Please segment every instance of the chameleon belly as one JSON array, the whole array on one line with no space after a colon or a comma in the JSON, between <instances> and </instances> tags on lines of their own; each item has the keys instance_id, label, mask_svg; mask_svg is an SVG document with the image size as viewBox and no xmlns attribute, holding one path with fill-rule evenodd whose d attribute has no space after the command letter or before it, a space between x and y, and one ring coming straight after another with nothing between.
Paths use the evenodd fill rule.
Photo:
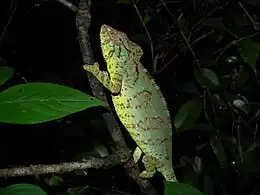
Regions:
<instances>
[{"instance_id":1,"label":"chameleon belly","mask_svg":"<svg viewBox=\"0 0 260 195\"><path fill-rule=\"evenodd\" d=\"M170 117L166 103L157 85L139 61L143 53L141 47L129 40L125 33L118 31L107 25L102 25L100 33L102 53L107 63L108 72L104 71L100 71L98 63L91 65L85 65L84 69L90 72L108 89L112 92L112 99L116 112L120 119L120 120L137 144L138 146L135 152L141 151L145 154L142 160L145 166L146 170L142 172L140 176L146 178L152 177L156 169L163 174L167 181L177 181L172 166L172 129Z\"/></svg>"}]
</instances>

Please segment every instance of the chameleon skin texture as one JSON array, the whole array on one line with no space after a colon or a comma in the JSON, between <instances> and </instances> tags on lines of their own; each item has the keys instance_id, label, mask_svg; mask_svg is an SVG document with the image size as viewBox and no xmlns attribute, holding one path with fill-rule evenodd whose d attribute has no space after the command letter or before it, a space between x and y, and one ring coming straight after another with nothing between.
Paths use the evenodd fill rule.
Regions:
<instances>
[{"instance_id":1,"label":"chameleon skin texture","mask_svg":"<svg viewBox=\"0 0 260 195\"><path fill-rule=\"evenodd\" d=\"M107 64L107 71L101 71L97 62L93 65L84 65L84 69L92 73L112 94L112 100L116 111L122 123L138 145L134 153L134 158L136 162L140 157L143 151L144 155L141 161L144 163L145 169L139 176L147 179L153 177L156 171L161 172L167 181L177 182L172 165L172 129L170 115L165 101L160 90L150 75L140 62L140 59L143 54L141 47L129 40L126 34L115 29L107 25L102 25L100 32L101 46L103 56Z\"/></svg>"}]
</instances>

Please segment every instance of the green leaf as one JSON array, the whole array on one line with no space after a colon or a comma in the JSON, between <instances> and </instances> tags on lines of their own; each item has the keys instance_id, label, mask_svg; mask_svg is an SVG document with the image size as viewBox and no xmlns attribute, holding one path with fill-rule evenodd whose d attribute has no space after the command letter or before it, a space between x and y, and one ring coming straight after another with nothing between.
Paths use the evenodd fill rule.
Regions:
<instances>
[{"instance_id":1,"label":"green leaf","mask_svg":"<svg viewBox=\"0 0 260 195\"><path fill-rule=\"evenodd\" d=\"M39 187L35 185L29 184L16 184L8 186L5 188L1 189L0 194L3 195L47 195L47 193L45 192Z\"/></svg>"},{"instance_id":2,"label":"green leaf","mask_svg":"<svg viewBox=\"0 0 260 195\"><path fill-rule=\"evenodd\" d=\"M218 111L223 112L221 111L226 111L228 108L228 106L225 102L220 96L219 94L214 94L212 97L212 101L214 104Z\"/></svg>"},{"instance_id":3,"label":"green leaf","mask_svg":"<svg viewBox=\"0 0 260 195\"><path fill-rule=\"evenodd\" d=\"M204 195L201 192L192 186L188 184L180 183L170 182L166 182L164 191L164 195Z\"/></svg>"},{"instance_id":4,"label":"green leaf","mask_svg":"<svg viewBox=\"0 0 260 195\"><path fill-rule=\"evenodd\" d=\"M10 67L0 66L0 85L2 85L12 77L14 73L14 69Z\"/></svg>"},{"instance_id":5,"label":"green leaf","mask_svg":"<svg viewBox=\"0 0 260 195\"><path fill-rule=\"evenodd\" d=\"M57 186L64 180L62 178L53 174L52 175L48 183L50 186Z\"/></svg>"},{"instance_id":6,"label":"green leaf","mask_svg":"<svg viewBox=\"0 0 260 195\"><path fill-rule=\"evenodd\" d=\"M260 162L260 158L258 152L255 150L253 151L243 153L243 162L242 167L244 171L249 172L259 172L260 170L260 165L259 167Z\"/></svg>"},{"instance_id":7,"label":"green leaf","mask_svg":"<svg viewBox=\"0 0 260 195\"><path fill-rule=\"evenodd\" d=\"M214 184L210 177L206 175L204 175L204 193L208 195L214 195Z\"/></svg>"},{"instance_id":8,"label":"green leaf","mask_svg":"<svg viewBox=\"0 0 260 195\"><path fill-rule=\"evenodd\" d=\"M197 89L193 82L187 82L183 84L179 87L180 90L186 93L195 93L199 94L198 90Z\"/></svg>"},{"instance_id":9,"label":"green leaf","mask_svg":"<svg viewBox=\"0 0 260 195\"><path fill-rule=\"evenodd\" d=\"M247 98L239 94L234 95L232 94L230 95L228 95L229 100L232 102L232 105L244 112L246 114L248 114L250 109L249 103L247 99L245 99Z\"/></svg>"},{"instance_id":10,"label":"green leaf","mask_svg":"<svg viewBox=\"0 0 260 195\"><path fill-rule=\"evenodd\" d=\"M72 113L78 112L91 107L102 106L106 105L100 100L72 88L50 83L28 83L26 84L16 85L5 90L0 93L0 110L5 111L0 113L0 122L22 124L32 124L44 122L57 119L68 115Z\"/></svg>"},{"instance_id":11,"label":"green leaf","mask_svg":"<svg viewBox=\"0 0 260 195\"><path fill-rule=\"evenodd\" d=\"M243 101L239 99L237 99L232 102L234 106L238 108L246 113L248 113L248 102Z\"/></svg>"},{"instance_id":12,"label":"green leaf","mask_svg":"<svg viewBox=\"0 0 260 195\"><path fill-rule=\"evenodd\" d=\"M186 166L183 168L182 179L181 177L182 182L187 183L185 184L189 184L196 187L197 186L198 186L199 181L200 173L194 171L193 167L191 166Z\"/></svg>"},{"instance_id":13,"label":"green leaf","mask_svg":"<svg viewBox=\"0 0 260 195\"><path fill-rule=\"evenodd\" d=\"M198 99L194 99L196 100L190 100L181 106L181 108L180 108L175 116L174 121L175 128L180 129L190 128L196 121L199 116L200 116L201 108L201 101Z\"/></svg>"},{"instance_id":14,"label":"green leaf","mask_svg":"<svg viewBox=\"0 0 260 195\"><path fill-rule=\"evenodd\" d=\"M218 137L214 136L215 137L211 137L210 142L212 148L221 166L222 167L226 168L228 165L228 161L225 153L224 148L221 142Z\"/></svg>"},{"instance_id":15,"label":"green leaf","mask_svg":"<svg viewBox=\"0 0 260 195\"><path fill-rule=\"evenodd\" d=\"M82 161L91 160L97 158L107 157L109 154L109 153L106 146L104 144L94 141L94 143L92 143L92 146L91 151L88 151L77 154L73 159L73 160L78 161ZM88 174L88 170L82 170L78 169L80 170L74 170L77 175L81 176L86 175Z\"/></svg>"},{"instance_id":16,"label":"green leaf","mask_svg":"<svg viewBox=\"0 0 260 195\"><path fill-rule=\"evenodd\" d=\"M198 82L202 85L204 85L209 88L213 89L217 89L220 85L219 79L218 78L216 74L216 73L209 69L203 68L199 71L195 70L195 75Z\"/></svg>"},{"instance_id":17,"label":"green leaf","mask_svg":"<svg viewBox=\"0 0 260 195\"><path fill-rule=\"evenodd\" d=\"M237 45L240 47L239 51L242 58L247 62L248 62L252 69L256 72L256 63L260 49L260 43L252 41L253 40L247 39L242 41L241 41L236 44Z\"/></svg>"},{"instance_id":18,"label":"green leaf","mask_svg":"<svg viewBox=\"0 0 260 195\"><path fill-rule=\"evenodd\" d=\"M194 124L192 127L192 129L203 131L213 131L214 129L212 126L212 125L205 123L196 123L198 124Z\"/></svg>"},{"instance_id":19,"label":"green leaf","mask_svg":"<svg viewBox=\"0 0 260 195\"><path fill-rule=\"evenodd\" d=\"M144 24L147 24L151 19L151 18L146 12L146 14L143 19Z\"/></svg>"}]
</instances>

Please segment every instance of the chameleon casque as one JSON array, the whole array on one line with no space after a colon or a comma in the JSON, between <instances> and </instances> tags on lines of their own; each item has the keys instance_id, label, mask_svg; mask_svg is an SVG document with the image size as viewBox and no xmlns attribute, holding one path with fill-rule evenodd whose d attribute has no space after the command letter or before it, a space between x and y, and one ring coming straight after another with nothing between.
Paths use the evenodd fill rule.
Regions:
<instances>
[{"instance_id":1,"label":"chameleon casque","mask_svg":"<svg viewBox=\"0 0 260 195\"><path fill-rule=\"evenodd\" d=\"M172 165L172 129L170 115L165 101L159 88L150 75L140 62L140 59L143 54L141 47L130 40L126 34L104 24L101 28L100 32L101 46L103 56L107 64L107 71L101 71L97 62L92 65L83 65L85 70L92 73L112 94L112 99L116 112L124 126L138 145L133 154L135 163L141 158L141 154L144 153L142 159L145 169L139 176L143 178L150 178L154 176L156 170L162 173L166 180L177 182Z\"/></svg>"}]
</instances>

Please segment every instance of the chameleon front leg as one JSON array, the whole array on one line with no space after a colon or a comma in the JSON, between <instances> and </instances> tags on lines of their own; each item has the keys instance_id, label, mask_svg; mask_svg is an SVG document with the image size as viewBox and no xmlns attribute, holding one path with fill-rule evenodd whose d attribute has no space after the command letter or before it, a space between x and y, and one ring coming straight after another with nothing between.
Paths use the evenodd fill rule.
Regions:
<instances>
[{"instance_id":1,"label":"chameleon front leg","mask_svg":"<svg viewBox=\"0 0 260 195\"><path fill-rule=\"evenodd\" d=\"M87 71L93 74L102 84L105 87L113 93L117 94L118 93L121 91L122 83L122 76L121 74L116 72L110 75L110 78L107 71L102 71L99 69L99 65L96 61L93 65L84 65L83 68Z\"/></svg>"},{"instance_id":2,"label":"chameleon front leg","mask_svg":"<svg viewBox=\"0 0 260 195\"><path fill-rule=\"evenodd\" d=\"M152 178L154 175L156 171L156 169L154 165L154 161L153 157L147 156L149 155L144 155L142 159L142 161L145 167L145 169L141 174L140 172L140 177L143 178Z\"/></svg>"}]
</instances>

